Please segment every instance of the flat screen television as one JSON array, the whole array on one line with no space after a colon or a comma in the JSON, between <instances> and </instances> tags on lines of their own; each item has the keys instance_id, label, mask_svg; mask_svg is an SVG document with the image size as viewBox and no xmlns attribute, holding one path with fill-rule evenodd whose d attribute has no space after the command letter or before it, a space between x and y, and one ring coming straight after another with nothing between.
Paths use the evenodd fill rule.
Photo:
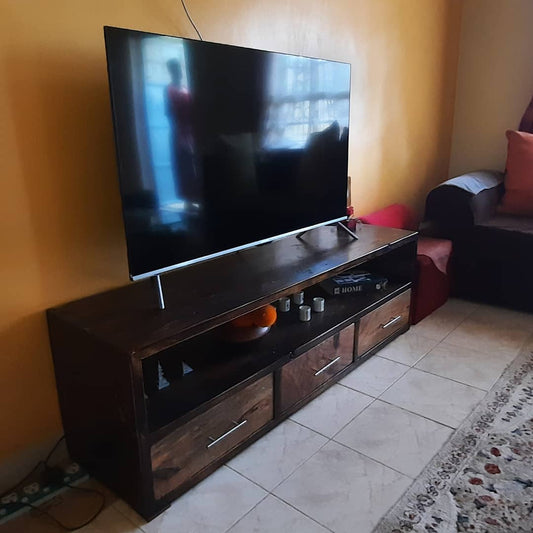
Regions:
<instances>
[{"instance_id":1,"label":"flat screen television","mask_svg":"<svg viewBox=\"0 0 533 533\"><path fill-rule=\"evenodd\" d=\"M350 81L350 64L109 27L104 27L105 39L120 187L131 280L137 280L344 219L346 215Z\"/></svg>"}]
</instances>

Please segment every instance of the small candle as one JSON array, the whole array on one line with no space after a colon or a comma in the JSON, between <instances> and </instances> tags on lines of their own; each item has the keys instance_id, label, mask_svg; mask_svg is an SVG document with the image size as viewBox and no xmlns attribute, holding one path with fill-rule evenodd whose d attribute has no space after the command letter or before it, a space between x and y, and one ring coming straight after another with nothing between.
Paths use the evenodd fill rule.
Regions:
<instances>
[{"instance_id":1,"label":"small candle","mask_svg":"<svg viewBox=\"0 0 533 533\"><path fill-rule=\"evenodd\" d=\"M304 303L304 293L305 292L301 291L300 292L293 294L292 298L294 303L297 305L300 305Z\"/></svg>"},{"instance_id":2,"label":"small candle","mask_svg":"<svg viewBox=\"0 0 533 533\"><path fill-rule=\"evenodd\" d=\"M320 297L314 297L312 301L312 307L314 312L318 312L319 313L324 312L325 302L324 298Z\"/></svg>"},{"instance_id":3,"label":"small candle","mask_svg":"<svg viewBox=\"0 0 533 533\"><path fill-rule=\"evenodd\" d=\"M305 322L306 322L311 320L311 307L307 305L302 305L300 306L299 307L299 317L300 321Z\"/></svg>"},{"instance_id":4,"label":"small candle","mask_svg":"<svg viewBox=\"0 0 533 533\"><path fill-rule=\"evenodd\" d=\"M287 297L283 297L279 299L278 304L278 308L280 312L288 312L290 309L290 299Z\"/></svg>"}]
</instances>

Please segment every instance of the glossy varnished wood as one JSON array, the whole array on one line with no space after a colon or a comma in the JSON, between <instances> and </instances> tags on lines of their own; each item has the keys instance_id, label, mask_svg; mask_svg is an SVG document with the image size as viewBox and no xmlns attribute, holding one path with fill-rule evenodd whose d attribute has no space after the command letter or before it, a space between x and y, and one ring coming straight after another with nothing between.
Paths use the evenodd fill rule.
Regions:
<instances>
[{"instance_id":1,"label":"glossy varnished wood","mask_svg":"<svg viewBox=\"0 0 533 533\"><path fill-rule=\"evenodd\" d=\"M357 349L357 354L361 355L397 331L405 327L409 321L409 311L410 307L411 291L409 290L399 295L385 303L377 309L362 317L360 321L359 326Z\"/></svg>"},{"instance_id":2,"label":"glossy varnished wood","mask_svg":"<svg viewBox=\"0 0 533 533\"><path fill-rule=\"evenodd\" d=\"M149 427L155 438L159 438L208 407L248 383L280 368L292 358L300 355L366 313L376 308L389 298L407 289L411 284L390 283L386 291L332 298L316 287L306 292L306 302L311 303L312 297L318 295L326 297L326 313L314 314L311 322L303 323L298 320L298 311L295 307L288 313L279 313L277 322L266 336L250 343L234 344L222 341L215 330L180 344L174 351L177 358L182 359L196 371L170 386L150 396L147 405Z\"/></svg>"},{"instance_id":3,"label":"glossy varnished wood","mask_svg":"<svg viewBox=\"0 0 533 533\"><path fill-rule=\"evenodd\" d=\"M348 268L355 266L384 253L403 242L416 240L416 233L368 225L361 229L358 240L354 240L345 232L334 227L322 227L308 232L300 239L290 237L203 263L165 275L162 280L167 308L162 311L157 309L155 291L148 280L72 302L49 311L87 331L116 347L120 353L130 354L140 358L147 357L180 341L215 327L228 320L297 290L301 290Z\"/></svg>"},{"instance_id":4,"label":"glossy varnished wood","mask_svg":"<svg viewBox=\"0 0 533 533\"><path fill-rule=\"evenodd\" d=\"M273 376L269 374L219 403L209 410L195 418L152 446L151 455L154 495L157 500L180 485L206 466L236 446L258 430L273 418ZM212 441L225 434L227 435L214 445ZM230 434L227 433L239 424L243 425Z\"/></svg>"},{"instance_id":5,"label":"glossy varnished wood","mask_svg":"<svg viewBox=\"0 0 533 533\"><path fill-rule=\"evenodd\" d=\"M294 404L307 396L315 389L330 379L353 361L355 325L351 324L321 343L284 366L280 372L280 410L283 412Z\"/></svg>"}]
</instances>

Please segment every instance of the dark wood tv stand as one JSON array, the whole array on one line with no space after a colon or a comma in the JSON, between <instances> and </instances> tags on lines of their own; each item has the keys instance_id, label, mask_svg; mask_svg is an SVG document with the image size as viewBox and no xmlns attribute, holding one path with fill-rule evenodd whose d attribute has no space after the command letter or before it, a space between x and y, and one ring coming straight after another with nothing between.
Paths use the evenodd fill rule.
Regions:
<instances>
[{"instance_id":1,"label":"dark wood tv stand","mask_svg":"<svg viewBox=\"0 0 533 533\"><path fill-rule=\"evenodd\" d=\"M63 423L70 455L116 492L148 520L160 513L176 498L316 396L409 327L410 291L416 256L416 233L363 225L356 240L334 227L322 227L306 233L303 239L290 237L168 274L163 279L167 308L160 311L150 281L136 283L48 310L48 321ZM261 339L239 344L226 342L219 333L227 322L235 317L303 289L308 300L316 294L326 296L326 310L305 323L298 320L297 311L278 313L278 322ZM327 297L317 283L356 266L385 276L390 280L385 290L351 296ZM194 370L162 387L158 371L167 362L183 361Z\"/></svg>"}]
</instances>

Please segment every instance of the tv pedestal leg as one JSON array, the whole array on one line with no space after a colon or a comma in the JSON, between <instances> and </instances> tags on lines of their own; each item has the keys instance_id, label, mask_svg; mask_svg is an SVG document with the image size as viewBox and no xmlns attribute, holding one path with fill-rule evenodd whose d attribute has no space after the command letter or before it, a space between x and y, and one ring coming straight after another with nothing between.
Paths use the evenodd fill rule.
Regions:
<instances>
[{"instance_id":1,"label":"tv pedestal leg","mask_svg":"<svg viewBox=\"0 0 533 533\"><path fill-rule=\"evenodd\" d=\"M158 299L158 307L159 309L164 310L165 308L165 304L163 292L161 282L160 275L157 275L152 277L152 281L156 290Z\"/></svg>"},{"instance_id":2,"label":"tv pedestal leg","mask_svg":"<svg viewBox=\"0 0 533 533\"><path fill-rule=\"evenodd\" d=\"M356 234L346 226L340 222L338 222L334 224L341 228L345 231L356 240L358 240L358 238ZM306 230L296 234L296 238L299 239L309 230Z\"/></svg>"},{"instance_id":3,"label":"tv pedestal leg","mask_svg":"<svg viewBox=\"0 0 533 533\"><path fill-rule=\"evenodd\" d=\"M351 230L341 222L337 222L337 226L341 228L350 235L356 240L358 240L358 236Z\"/></svg>"}]
</instances>

